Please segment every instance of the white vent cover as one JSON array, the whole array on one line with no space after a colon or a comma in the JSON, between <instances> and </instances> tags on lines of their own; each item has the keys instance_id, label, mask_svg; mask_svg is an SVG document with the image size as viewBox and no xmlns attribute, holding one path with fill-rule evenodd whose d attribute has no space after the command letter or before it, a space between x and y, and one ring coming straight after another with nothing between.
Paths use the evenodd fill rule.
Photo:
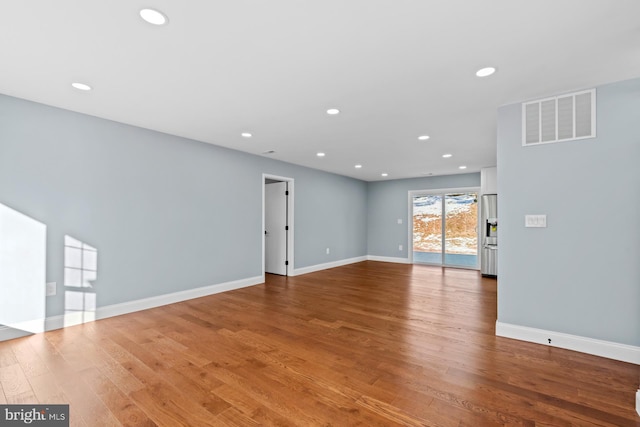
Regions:
<instances>
[{"instance_id":1,"label":"white vent cover","mask_svg":"<svg viewBox=\"0 0 640 427\"><path fill-rule=\"evenodd\" d=\"M533 101L522 104L522 124L523 128L522 141L523 146L527 146L548 143L596 137L596 94L595 89L584 91Z\"/></svg>"}]
</instances>

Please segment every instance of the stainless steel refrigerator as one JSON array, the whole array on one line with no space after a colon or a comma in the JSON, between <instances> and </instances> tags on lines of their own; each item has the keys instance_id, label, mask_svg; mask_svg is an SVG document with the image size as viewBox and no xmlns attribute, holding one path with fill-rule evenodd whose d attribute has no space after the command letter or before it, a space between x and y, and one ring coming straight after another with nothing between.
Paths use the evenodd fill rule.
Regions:
<instances>
[{"instance_id":1,"label":"stainless steel refrigerator","mask_svg":"<svg viewBox=\"0 0 640 427\"><path fill-rule=\"evenodd\" d=\"M497 277L498 245L498 223L497 198L497 194L488 194L482 195L481 202L481 236L482 242L481 265L481 272L483 276Z\"/></svg>"}]
</instances>

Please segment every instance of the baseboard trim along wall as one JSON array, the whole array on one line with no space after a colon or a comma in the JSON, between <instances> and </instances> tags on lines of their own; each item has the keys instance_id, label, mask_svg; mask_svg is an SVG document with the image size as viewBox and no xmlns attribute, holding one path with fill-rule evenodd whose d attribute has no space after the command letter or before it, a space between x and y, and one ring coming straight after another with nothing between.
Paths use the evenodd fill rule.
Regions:
<instances>
[{"instance_id":1,"label":"baseboard trim along wall","mask_svg":"<svg viewBox=\"0 0 640 427\"><path fill-rule=\"evenodd\" d=\"M38 319L34 320L31 320L13 323L12 324L4 325L0 326L0 336L2 336L1 334L10 334L12 333L19 334L23 332L27 334L32 333L39 333L45 331L43 319Z\"/></svg>"},{"instance_id":2,"label":"baseboard trim along wall","mask_svg":"<svg viewBox=\"0 0 640 427\"><path fill-rule=\"evenodd\" d=\"M266 277L262 275L244 279L151 297L97 308L95 312L73 312L55 316L23 322L9 327L0 324L0 341L15 338L33 333L38 333L82 324L93 321L153 308L232 290L264 283ZM295 276L369 260L378 261L407 263L408 260L400 258L391 258L371 256L361 256L295 269L290 275Z\"/></svg>"},{"instance_id":3,"label":"baseboard trim along wall","mask_svg":"<svg viewBox=\"0 0 640 427\"><path fill-rule=\"evenodd\" d=\"M372 255L368 255L366 259L371 261L386 262L397 263L406 264L410 264L409 258L391 257L378 256Z\"/></svg>"},{"instance_id":4,"label":"baseboard trim along wall","mask_svg":"<svg viewBox=\"0 0 640 427\"><path fill-rule=\"evenodd\" d=\"M589 338L573 335L504 323L496 321L496 335L503 337L510 338L581 352L607 358L640 365L640 347Z\"/></svg>"},{"instance_id":5,"label":"baseboard trim along wall","mask_svg":"<svg viewBox=\"0 0 640 427\"><path fill-rule=\"evenodd\" d=\"M364 261L375 261L408 264L410 263L408 258L390 257L386 257L371 255L363 256L351 258L320 264L294 269L293 273L289 276L296 276L346 265Z\"/></svg>"},{"instance_id":6,"label":"baseboard trim along wall","mask_svg":"<svg viewBox=\"0 0 640 427\"><path fill-rule=\"evenodd\" d=\"M327 263L313 265L311 266L299 268L294 269L290 276L296 276L310 273L314 272L328 269L342 266L355 263L364 261L368 260L366 256L360 256L362 257L357 257L340 260Z\"/></svg>"},{"instance_id":7,"label":"baseboard trim along wall","mask_svg":"<svg viewBox=\"0 0 640 427\"><path fill-rule=\"evenodd\" d=\"M182 291L111 305L96 308L95 313L80 312L48 317L44 323L44 329L47 331L80 324L95 320L103 319L116 316L153 308L232 290L256 285L264 282L264 276L258 276L250 278L243 279Z\"/></svg>"},{"instance_id":8,"label":"baseboard trim along wall","mask_svg":"<svg viewBox=\"0 0 640 427\"><path fill-rule=\"evenodd\" d=\"M3 325L0 328L0 341L4 341L21 337L33 334L32 332L27 332L27 331ZM43 325L44 321L40 320L40 329L43 329ZM44 332L42 330L38 332Z\"/></svg>"}]
</instances>

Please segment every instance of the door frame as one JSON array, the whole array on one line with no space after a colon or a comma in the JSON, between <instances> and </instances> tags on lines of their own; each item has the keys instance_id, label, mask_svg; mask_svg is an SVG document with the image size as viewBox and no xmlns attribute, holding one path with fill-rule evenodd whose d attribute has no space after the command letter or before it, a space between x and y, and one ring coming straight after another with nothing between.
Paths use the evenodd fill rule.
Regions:
<instances>
[{"instance_id":1,"label":"door frame","mask_svg":"<svg viewBox=\"0 0 640 427\"><path fill-rule=\"evenodd\" d=\"M262 225L261 229L262 253L262 280L265 281L265 217L265 187L267 179L284 182L287 182L288 186L287 219L288 230L287 237L287 255L288 265L286 269L286 276L293 276L294 274L294 216L294 197L295 193L294 188L294 179L292 178L263 173L261 182L262 200Z\"/></svg>"},{"instance_id":2,"label":"door frame","mask_svg":"<svg viewBox=\"0 0 640 427\"><path fill-rule=\"evenodd\" d=\"M457 188L430 189L420 190L410 190L408 193L408 243L407 247L409 264L414 264L413 253L413 199L415 196L428 195L440 195L444 196L451 193L476 193L478 198L478 213L476 221L476 230L478 246L477 253L477 263L475 267L456 266L444 264L444 257L442 264L420 264L425 265L429 265L467 269L480 270L481 260L481 253L480 246L481 242L480 235L480 204L481 200L480 187L461 187ZM444 233L445 222L444 219L442 225L443 243L445 238Z\"/></svg>"}]
</instances>

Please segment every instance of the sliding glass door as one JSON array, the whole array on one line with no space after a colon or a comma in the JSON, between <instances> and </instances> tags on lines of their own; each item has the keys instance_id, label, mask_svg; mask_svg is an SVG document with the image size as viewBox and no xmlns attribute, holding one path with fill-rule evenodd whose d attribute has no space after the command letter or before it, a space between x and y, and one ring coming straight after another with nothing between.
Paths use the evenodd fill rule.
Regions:
<instances>
[{"instance_id":1,"label":"sliding glass door","mask_svg":"<svg viewBox=\"0 0 640 427\"><path fill-rule=\"evenodd\" d=\"M449 193L412 194L413 240L413 263L419 263L457 267L478 268L478 201L477 192L453 192Z\"/></svg>"},{"instance_id":2,"label":"sliding glass door","mask_svg":"<svg viewBox=\"0 0 640 427\"><path fill-rule=\"evenodd\" d=\"M443 243L442 236L443 214L442 216L443 207L442 203L443 197L440 195L413 196L413 259L415 263L443 264Z\"/></svg>"}]
</instances>

